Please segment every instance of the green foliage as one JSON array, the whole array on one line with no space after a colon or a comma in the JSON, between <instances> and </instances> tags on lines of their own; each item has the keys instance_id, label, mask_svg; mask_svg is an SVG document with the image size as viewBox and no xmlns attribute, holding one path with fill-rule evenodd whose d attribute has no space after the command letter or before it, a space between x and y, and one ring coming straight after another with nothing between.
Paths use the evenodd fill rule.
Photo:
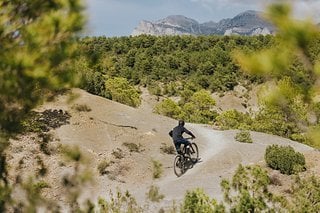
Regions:
<instances>
[{"instance_id":1,"label":"green foliage","mask_svg":"<svg viewBox=\"0 0 320 213\"><path fill-rule=\"evenodd\" d=\"M84 157L81 152L79 147L77 146L73 146L73 147L65 145L66 146L62 146L61 151L64 156L69 160L76 162L79 162L84 160L83 157Z\"/></svg>"},{"instance_id":2,"label":"green foliage","mask_svg":"<svg viewBox=\"0 0 320 213\"><path fill-rule=\"evenodd\" d=\"M306 143L309 145L318 149L320 149L320 126L318 125L316 126L310 127L306 135Z\"/></svg>"},{"instance_id":3,"label":"green foliage","mask_svg":"<svg viewBox=\"0 0 320 213\"><path fill-rule=\"evenodd\" d=\"M40 192L42 189L47 188L51 188L51 187L47 182L43 181L39 181L39 182L34 183L32 187L35 189L32 189L38 192Z\"/></svg>"},{"instance_id":4,"label":"green foliage","mask_svg":"<svg viewBox=\"0 0 320 213\"><path fill-rule=\"evenodd\" d=\"M259 75L264 77L272 82L269 87L267 92L262 96L263 110L262 114L255 125L258 131L263 131L273 133L282 136L293 138L304 132L309 124L308 113L313 111L317 116L317 109L314 97L319 93L319 86L317 83L320 77L319 72L319 39L320 35L318 27L308 20L304 21L296 21L291 14L291 7L283 2L270 5L268 12L268 17L273 24L277 27L278 31L275 41L276 45L264 50L249 53L239 52L235 53L235 57L243 69L255 75ZM314 131L310 137L310 144L318 144L318 140L313 136L318 136L318 131ZM304 141L304 137L300 137L299 140ZM263 121L260 125L259 126L259 121ZM275 124L271 120L276 122Z\"/></svg>"},{"instance_id":5,"label":"green foliage","mask_svg":"<svg viewBox=\"0 0 320 213\"><path fill-rule=\"evenodd\" d=\"M320 207L320 178L316 176L310 176L312 177L302 178L304 179L298 178L292 189L293 194L292 195L292 201L290 206L288 207L296 212L315 212L319 211Z\"/></svg>"},{"instance_id":6,"label":"green foliage","mask_svg":"<svg viewBox=\"0 0 320 213\"><path fill-rule=\"evenodd\" d=\"M156 105L154 111L159 114L174 118L175 119L179 119L181 115L182 112L181 107L179 107L177 103L170 99L164 99L163 101Z\"/></svg>"},{"instance_id":7,"label":"green foliage","mask_svg":"<svg viewBox=\"0 0 320 213\"><path fill-rule=\"evenodd\" d=\"M103 92L103 88L97 81L104 76L117 77L122 77L133 83L146 86L154 93L160 95L160 89L157 85L161 82L163 85L162 95L174 96L178 94L177 85L181 82L191 80L198 88L197 90L203 89L220 90L224 91L232 89L240 81L253 80L245 74L241 72L239 68L232 59L231 51L235 49L241 49L258 50L272 44L274 40L273 36L257 37L228 37L228 40L221 36L162 36L160 37L142 35L133 37L108 38L104 37L84 38L79 43L81 54L77 69L82 70L83 76L88 79L84 86L88 91L104 96Z\"/></svg>"},{"instance_id":8,"label":"green foliage","mask_svg":"<svg viewBox=\"0 0 320 213\"><path fill-rule=\"evenodd\" d=\"M160 194L159 189L159 187L152 185L151 185L147 194L147 198L151 201L154 202L158 202L164 198L164 195L162 194Z\"/></svg>"},{"instance_id":9,"label":"green foliage","mask_svg":"<svg viewBox=\"0 0 320 213\"><path fill-rule=\"evenodd\" d=\"M111 191L108 200L99 197L98 202L98 208L99 212L104 213L118 213L122 212L131 213L136 213L143 212L143 208L138 205L134 197L127 190L124 194L118 190L116 194L113 194Z\"/></svg>"},{"instance_id":10,"label":"green foliage","mask_svg":"<svg viewBox=\"0 0 320 213\"><path fill-rule=\"evenodd\" d=\"M119 148L115 149L117 150L113 150L112 155L117 159L121 159L125 157L123 150Z\"/></svg>"},{"instance_id":11,"label":"green foliage","mask_svg":"<svg viewBox=\"0 0 320 213\"><path fill-rule=\"evenodd\" d=\"M18 1L12 1L2 0L0 3L0 34L1 46L0 59L1 63L0 70L1 73L0 78L1 85L0 90L1 101L0 106L0 128L6 130L15 131L21 118L42 100L46 98L46 92L73 86L77 77L72 74L71 60L75 55L76 50L75 45L75 34L81 30L84 20L81 14L82 8L79 0L55 0L49 3L42 4L39 0L22 3Z\"/></svg>"},{"instance_id":12,"label":"green foliage","mask_svg":"<svg viewBox=\"0 0 320 213\"><path fill-rule=\"evenodd\" d=\"M163 172L162 163L156 160L152 160L153 166L153 178L155 179L160 178Z\"/></svg>"},{"instance_id":13,"label":"green foliage","mask_svg":"<svg viewBox=\"0 0 320 213\"><path fill-rule=\"evenodd\" d=\"M235 137L235 140L239 141L237 142L248 143L253 143L251 136L249 131L241 131L237 133Z\"/></svg>"},{"instance_id":14,"label":"green foliage","mask_svg":"<svg viewBox=\"0 0 320 213\"><path fill-rule=\"evenodd\" d=\"M164 144L166 143L162 143L160 149L162 153L170 154L171 155L175 155L176 151L174 147L175 146Z\"/></svg>"},{"instance_id":15,"label":"green foliage","mask_svg":"<svg viewBox=\"0 0 320 213\"><path fill-rule=\"evenodd\" d=\"M87 112L91 111L91 109L88 105L84 104L78 105L78 104L72 107L79 112Z\"/></svg>"},{"instance_id":16,"label":"green foliage","mask_svg":"<svg viewBox=\"0 0 320 213\"><path fill-rule=\"evenodd\" d=\"M210 96L209 92L208 92L204 90L200 90L192 94L192 96L187 99L185 103L181 102L180 105L182 105L182 111L183 119L189 122L200 123L212 123L218 114L212 109L215 104L215 100Z\"/></svg>"},{"instance_id":17,"label":"green foliage","mask_svg":"<svg viewBox=\"0 0 320 213\"><path fill-rule=\"evenodd\" d=\"M97 168L101 176L102 175L107 174L106 168L107 169L110 165L112 163L106 160L104 160L99 163Z\"/></svg>"},{"instance_id":18,"label":"green foliage","mask_svg":"<svg viewBox=\"0 0 320 213\"><path fill-rule=\"evenodd\" d=\"M111 78L107 80L105 85L106 89L106 96L113 100L130 106L135 107L139 106L141 102L139 93L137 89L130 85L128 81L124 78L118 77L114 77L116 78Z\"/></svg>"},{"instance_id":19,"label":"green foliage","mask_svg":"<svg viewBox=\"0 0 320 213\"><path fill-rule=\"evenodd\" d=\"M258 166L250 166L244 167L240 164L233 177L231 182L225 179L221 182L221 186L224 193L225 200L230 206L230 212L262 212L266 211L275 212L279 211L281 204L280 202L282 199L273 195L273 194L268 191L268 185L270 182L267 172Z\"/></svg>"},{"instance_id":20,"label":"green foliage","mask_svg":"<svg viewBox=\"0 0 320 213\"><path fill-rule=\"evenodd\" d=\"M126 142L122 144L128 148L130 152L135 152L139 153L143 151L141 148L143 146L140 144L138 145L134 143L130 143Z\"/></svg>"},{"instance_id":21,"label":"green foliage","mask_svg":"<svg viewBox=\"0 0 320 213\"><path fill-rule=\"evenodd\" d=\"M305 159L304 155L298 152L295 152L293 148L290 146L285 146L271 145L267 147L265 154L265 158L267 165L273 169L278 170L280 170L281 173L290 175L305 170Z\"/></svg>"},{"instance_id":22,"label":"green foliage","mask_svg":"<svg viewBox=\"0 0 320 213\"><path fill-rule=\"evenodd\" d=\"M8 144L8 134L11 136L19 131L21 126L22 121L31 110L40 103L48 98L49 94L65 88L71 88L77 83L78 79L74 74L72 63L77 51L75 47L75 43L77 35L81 30L84 23L84 19L82 13L83 8L80 0L54 0L45 2L40 0L28 1L18 1L0 0L0 39L1 43L0 60L0 95L1 99L0 104L0 192L0 212L6 212L11 200L10 195L11 186L7 180L6 161L4 154L5 149ZM31 122L26 125L32 131L38 131L41 127L35 122ZM35 211L37 203L30 200L31 204L29 209L23 209L30 212Z\"/></svg>"},{"instance_id":23,"label":"green foliage","mask_svg":"<svg viewBox=\"0 0 320 213\"><path fill-rule=\"evenodd\" d=\"M216 124L222 129L249 129L252 121L249 115L247 114L242 113L236 110L229 110L223 112L219 115L216 118Z\"/></svg>"},{"instance_id":24,"label":"green foliage","mask_svg":"<svg viewBox=\"0 0 320 213\"><path fill-rule=\"evenodd\" d=\"M185 195L183 203L181 207L180 212L187 213L197 213L216 212L225 212L225 207L221 204L217 204L217 203L214 199L210 199L208 195L206 195L202 189L196 189L192 191L187 191L186 195Z\"/></svg>"},{"instance_id":25,"label":"green foliage","mask_svg":"<svg viewBox=\"0 0 320 213\"><path fill-rule=\"evenodd\" d=\"M286 122L286 115L281 111L280 111L273 107L262 107L255 117L252 124L252 128L253 130L267 133L281 136L285 137L289 137L292 133L297 132L299 130L295 130L296 126L296 124L292 122Z\"/></svg>"},{"instance_id":26,"label":"green foliage","mask_svg":"<svg viewBox=\"0 0 320 213\"><path fill-rule=\"evenodd\" d=\"M149 86L148 84L148 89L149 93L153 95L160 96L162 95L162 90L158 83L157 82L153 82L152 84L151 82Z\"/></svg>"},{"instance_id":27,"label":"green foliage","mask_svg":"<svg viewBox=\"0 0 320 213\"><path fill-rule=\"evenodd\" d=\"M212 123L216 116L217 116L217 112L212 109L215 104L215 100L210 96L209 92L202 90L195 92L188 88L182 92L182 100L177 103L170 99L165 99L157 105L155 107L154 112L176 119L183 119L189 122L202 123Z\"/></svg>"}]
</instances>

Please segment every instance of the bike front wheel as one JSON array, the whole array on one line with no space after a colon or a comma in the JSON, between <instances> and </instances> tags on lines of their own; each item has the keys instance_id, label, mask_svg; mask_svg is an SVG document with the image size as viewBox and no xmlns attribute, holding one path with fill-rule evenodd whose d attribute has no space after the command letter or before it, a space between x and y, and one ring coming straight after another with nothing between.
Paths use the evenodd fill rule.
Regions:
<instances>
[{"instance_id":1,"label":"bike front wheel","mask_svg":"<svg viewBox=\"0 0 320 213\"><path fill-rule=\"evenodd\" d=\"M174 173L179 177L183 174L185 169L184 166L184 161L183 156L179 155L177 155L174 160Z\"/></svg>"},{"instance_id":2,"label":"bike front wheel","mask_svg":"<svg viewBox=\"0 0 320 213\"><path fill-rule=\"evenodd\" d=\"M195 163L197 162L199 158L199 154L198 147L196 143L191 143L190 145L189 152L190 153L188 153L192 162Z\"/></svg>"}]
</instances>

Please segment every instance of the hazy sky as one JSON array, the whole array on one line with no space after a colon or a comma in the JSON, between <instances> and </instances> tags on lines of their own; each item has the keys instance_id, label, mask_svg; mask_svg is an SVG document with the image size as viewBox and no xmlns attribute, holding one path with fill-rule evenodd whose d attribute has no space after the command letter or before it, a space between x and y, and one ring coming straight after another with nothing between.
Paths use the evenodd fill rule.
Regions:
<instances>
[{"instance_id":1,"label":"hazy sky","mask_svg":"<svg viewBox=\"0 0 320 213\"><path fill-rule=\"evenodd\" d=\"M253 10L264 11L266 4L276 0L86 0L87 4L88 25L86 35L104 35L108 37L113 36L127 36L131 34L134 28L138 25L141 20L155 21L166 17L170 15L182 15L196 20L201 23L209 21L218 21L224 18L231 18L241 12L248 10ZM292 0L289 2L294 2L294 10L296 15L300 18L316 14L316 11L319 11L320 7L320 0Z\"/></svg>"}]
</instances>

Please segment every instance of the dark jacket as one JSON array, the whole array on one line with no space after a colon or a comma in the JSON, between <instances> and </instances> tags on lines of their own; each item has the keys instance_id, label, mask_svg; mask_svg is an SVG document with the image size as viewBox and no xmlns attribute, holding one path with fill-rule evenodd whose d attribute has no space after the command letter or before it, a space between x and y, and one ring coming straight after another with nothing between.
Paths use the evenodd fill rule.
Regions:
<instances>
[{"instance_id":1,"label":"dark jacket","mask_svg":"<svg viewBox=\"0 0 320 213\"><path fill-rule=\"evenodd\" d=\"M179 126L177 126L170 131L169 134L173 139L175 142L180 140L184 138L183 137L182 134L184 133L188 134L193 137L195 138L195 137L192 132L191 132L188 130L183 126L177 125Z\"/></svg>"}]
</instances>

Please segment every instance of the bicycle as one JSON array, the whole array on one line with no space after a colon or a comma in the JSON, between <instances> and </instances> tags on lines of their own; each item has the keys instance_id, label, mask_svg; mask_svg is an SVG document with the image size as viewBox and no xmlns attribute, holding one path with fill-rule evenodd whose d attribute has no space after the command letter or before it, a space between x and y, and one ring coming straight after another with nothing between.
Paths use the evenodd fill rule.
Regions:
<instances>
[{"instance_id":1,"label":"bicycle","mask_svg":"<svg viewBox=\"0 0 320 213\"><path fill-rule=\"evenodd\" d=\"M174 160L174 173L179 177L183 174L189 169L193 167L194 164L197 163L197 162L199 158L199 153L197 144L193 142L192 142L187 145L185 145L184 144L181 155L179 152L176 156ZM185 138L188 139L194 139L192 138Z\"/></svg>"}]
</instances>

